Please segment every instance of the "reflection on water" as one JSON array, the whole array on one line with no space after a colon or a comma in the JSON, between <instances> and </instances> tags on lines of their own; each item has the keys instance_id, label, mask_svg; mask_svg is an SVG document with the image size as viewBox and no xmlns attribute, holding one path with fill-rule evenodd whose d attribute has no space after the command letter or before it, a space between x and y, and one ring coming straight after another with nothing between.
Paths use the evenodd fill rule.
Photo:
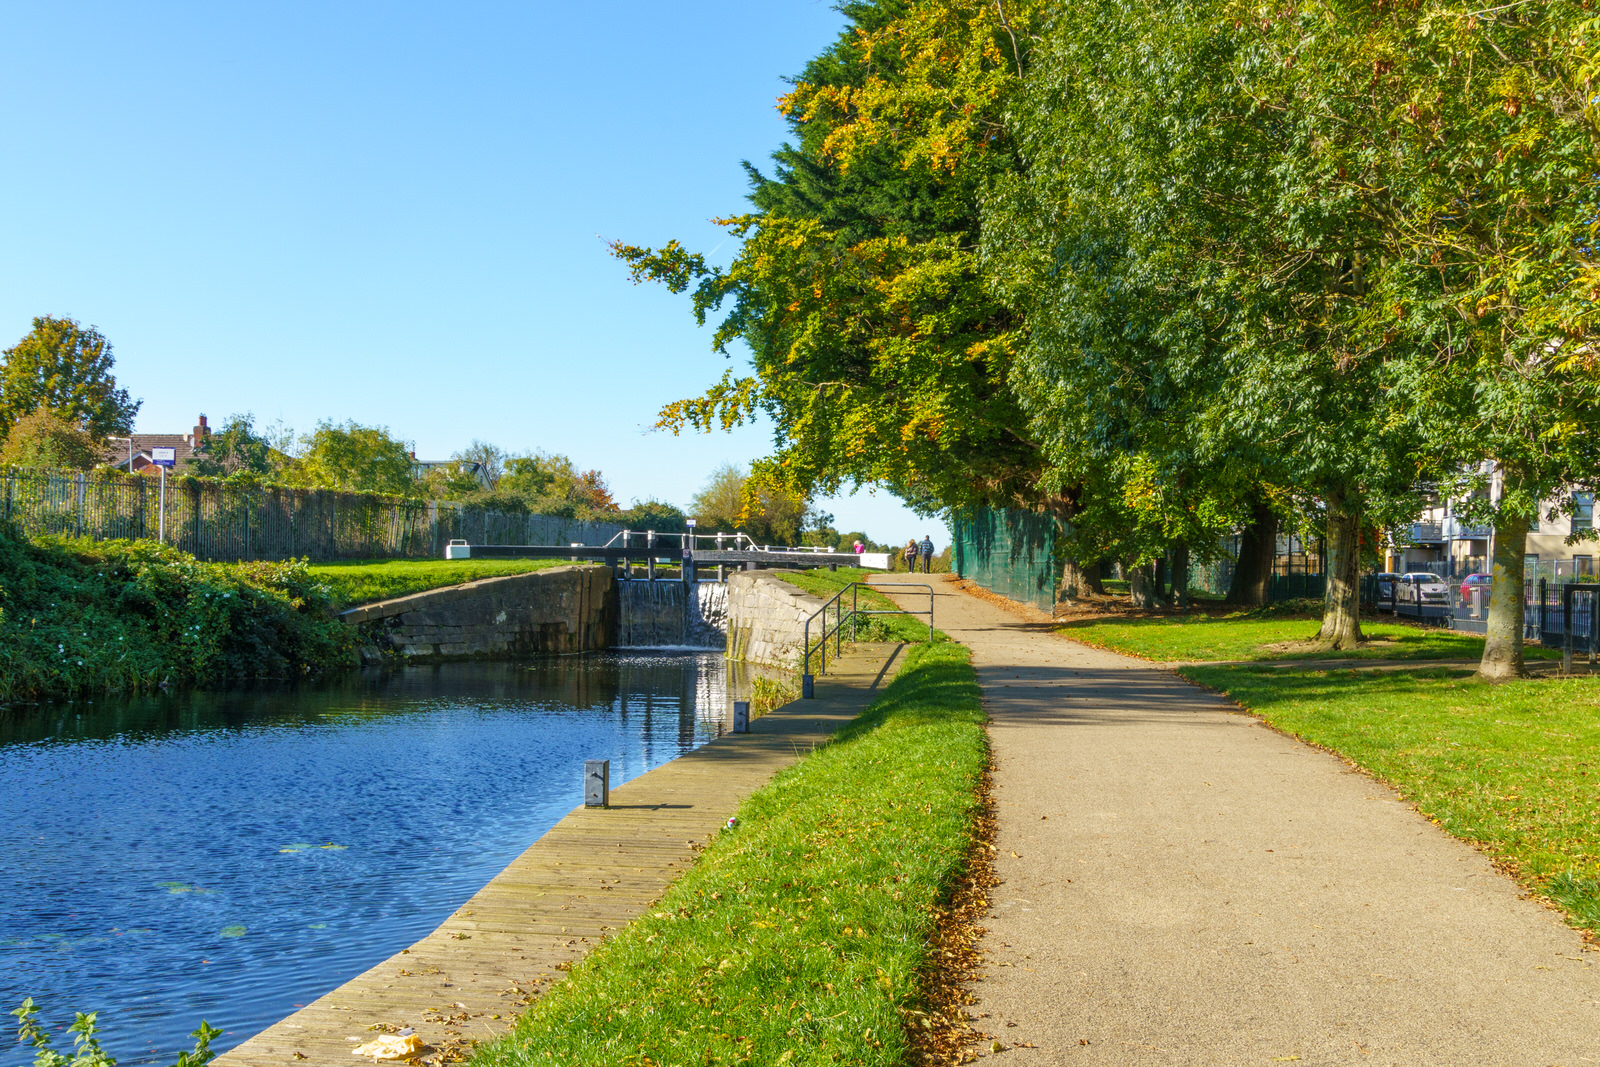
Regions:
<instances>
[{"instance_id":1,"label":"reflection on water","mask_svg":"<svg viewBox=\"0 0 1600 1067\"><path fill-rule=\"evenodd\" d=\"M109 1051L127 1065L170 1059L202 1017L224 1030L226 1049L422 937L582 799L582 760L609 757L613 784L627 780L719 734L732 696L720 652L684 655L601 653L516 664L458 664L352 676L317 687L148 697L0 711L0 824L6 828L0 875L0 1011L33 995L53 1026L98 1008ZM0 1044L0 1065L31 1063L32 1056L8 1041Z\"/></svg>"}]
</instances>

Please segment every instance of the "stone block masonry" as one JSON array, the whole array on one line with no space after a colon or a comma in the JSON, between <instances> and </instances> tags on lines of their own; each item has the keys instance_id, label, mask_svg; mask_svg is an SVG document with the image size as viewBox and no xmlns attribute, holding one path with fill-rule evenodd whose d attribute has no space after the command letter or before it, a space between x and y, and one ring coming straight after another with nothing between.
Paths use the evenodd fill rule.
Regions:
<instances>
[{"instance_id":1,"label":"stone block masonry","mask_svg":"<svg viewBox=\"0 0 1600 1067\"><path fill-rule=\"evenodd\" d=\"M524 574L490 578L401 597L348 610L339 618L358 627L364 637L363 658L371 660L391 653L412 662L590 651L611 647L616 637L618 612L615 579L609 567L565 566Z\"/></svg>"},{"instance_id":2,"label":"stone block masonry","mask_svg":"<svg viewBox=\"0 0 1600 1067\"><path fill-rule=\"evenodd\" d=\"M781 580L779 572L735 572L728 579L727 631L728 635L727 658L799 671L803 648L805 621L823 605L822 599L803 592ZM819 635L813 631L813 641Z\"/></svg>"}]
</instances>

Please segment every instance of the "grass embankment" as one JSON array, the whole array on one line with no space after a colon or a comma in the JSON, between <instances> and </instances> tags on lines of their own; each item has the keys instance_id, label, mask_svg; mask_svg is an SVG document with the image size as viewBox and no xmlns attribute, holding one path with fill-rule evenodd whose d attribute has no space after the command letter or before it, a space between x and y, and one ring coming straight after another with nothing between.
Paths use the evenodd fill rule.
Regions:
<instances>
[{"instance_id":1,"label":"grass embankment","mask_svg":"<svg viewBox=\"0 0 1600 1067\"><path fill-rule=\"evenodd\" d=\"M857 621L856 636L859 641L890 641L927 642L927 615L898 615L864 616ZM884 572L859 568L841 568L837 571L822 569L794 572L783 572L776 577L826 601L853 582L866 582L870 576ZM899 607L885 595L866 588L857 591L855 605L862 610L898 611ZM890 577L895 582L932 584L930 575L912 574L898 574ZM935 642L949 641L948 636L935 629ZM852 594L846 593L844 599L845 611L850 611ZM915 599L918 590L899 590ZM926 604L914 603L912 607L925 608Z\"/></svg>"},{"instance_id":2,"label":"grass embankment","mask_svg":"<svg viewBox=\"0 0 1600 1067\"><path fill-rule=\"evenodd\" d=\"M1248 660L1256 663L1186 665L1178 673L1223 692L1279 729L1342 755L1395 787L1445 830L1484 849L1526 885L1562 904L1575 924L1600 931L1600 678L1527 680L1491 685L1474 682L1466 669L1427 665L1428 659L1477 659L1482 653L1482 637L1394 624L1363 625L1364 631L1380 640L1354 653L1274 653L1273 643L1305 640L1315 629L1316 618L1255 615L1169 617L1078 623L1061 631L1075 639L1160 660ZM1415 664L1415 669L1296 669L1267 664L1306 657L1392 660Z\"/></svg>"},{"instance_id":3,"label":"grass embankment","mask_svg":"<svg viewBox=\"0 0 1600 1067\"><path fill-rule=\"evenodd\" d=\"M936 910L961 872L971 841L986 750L977 685L964 647L942 644L913 648L901 673L867 712L740 806L737 826L722 833L649 912L572 969L571 975L532 1005L508 1036L477 1051L473 1063L481 1067L528 1064L594 1065L697 1064L902 1064L907 1058L906 1027L918 1005Z\"/></svg>"},{"instance_id":4,"label":"grass embankment","mask_svg":"<svg viewBox=\"0 0 1600 1067\"><path fill-rule=\"evenodd\" d=\"M567 560L390 560L332 561L310 565L309 573L324 583L335 610L491 577L530 572L570 564Z\"/></svg>"},{"instance_id":5,"label":"grass embankment","mask_svg":"<svg viewBox=\"0 0 1600 1067\"><path fill-rule=\"evenodd\" d=\"M1192 613L1180 615L1081 620L1067 623L1061 633L1087 644L1158 661L1251 661L1309 659L1478 660L1483 653L1484 637L1438 628L1362 620L1362 633L1370 640L1357 649L1328 652L1273 647L1308 643L1318 632L1320 615L1280 615L1269 611L1220 614ZM1530 646L1524 650L1529 659L1559 657L1559 651Z\"/></svg>"},{"instance_id":6,"label":"grass embankment","mask_svg":"<svg viewBox=\"0 0 1600 1067\"><path fill-rule=\"evenodd\" d=\"M0 701L130 690L160 685L218 685L253 679L283 679L354 663L354 646L350 629L331 617L324 586L300 563L204 564L190 555L150 541L94 542L48 539L32 542L0 523Z\"/></svg>"}]
</instances>

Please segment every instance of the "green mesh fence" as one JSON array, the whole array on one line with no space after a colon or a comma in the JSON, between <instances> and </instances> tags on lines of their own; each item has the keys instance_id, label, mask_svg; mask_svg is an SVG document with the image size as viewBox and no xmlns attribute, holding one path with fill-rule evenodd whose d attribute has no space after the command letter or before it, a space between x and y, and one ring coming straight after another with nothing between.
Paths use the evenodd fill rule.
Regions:
<instances>
[{"instance_id":1,"label":"green mesh fence","mask_svg":"<svg viewBox=\"0 0 1600 1067\"><path fill-rule=\"evenodd\" d=\"M1056 529L1053 517L1015 510L986 508L952 518L954 554L953 568L963 577L995 593L1051 612L1061 568L1052 556Z\"/></svg>"}]
</instances>

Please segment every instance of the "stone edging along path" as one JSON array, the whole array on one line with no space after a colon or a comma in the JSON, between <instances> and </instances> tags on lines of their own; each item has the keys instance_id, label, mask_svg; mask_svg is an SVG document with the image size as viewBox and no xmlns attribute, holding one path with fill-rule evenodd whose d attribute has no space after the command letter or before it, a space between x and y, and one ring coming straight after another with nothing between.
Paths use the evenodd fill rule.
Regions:
<instances>
[{"instance_id":1,"label":"stone edging along path","mask_svg":"<svg viewBox=\"0 0 1600 1067\"><path fill-rule=\"evenodd\" d=\"M699 846L722 826L743 799L866 708L903 664L902 644L863 644L817 679L817 699L793 702L753 721L749 735L726 735L611 790L610 809L576 808L427 937L217 1058L218 1067L282 1067L290 1063L350 1065L354 1046L387 1031L412 1026L427 1044L421 1060L440 1064L461 1057L473 1043L503 1034L530 1000L606 936L642 913L692 861ZM573 767L574 795L581 786L581 767Z\"/></svg>"}]
</instances>

